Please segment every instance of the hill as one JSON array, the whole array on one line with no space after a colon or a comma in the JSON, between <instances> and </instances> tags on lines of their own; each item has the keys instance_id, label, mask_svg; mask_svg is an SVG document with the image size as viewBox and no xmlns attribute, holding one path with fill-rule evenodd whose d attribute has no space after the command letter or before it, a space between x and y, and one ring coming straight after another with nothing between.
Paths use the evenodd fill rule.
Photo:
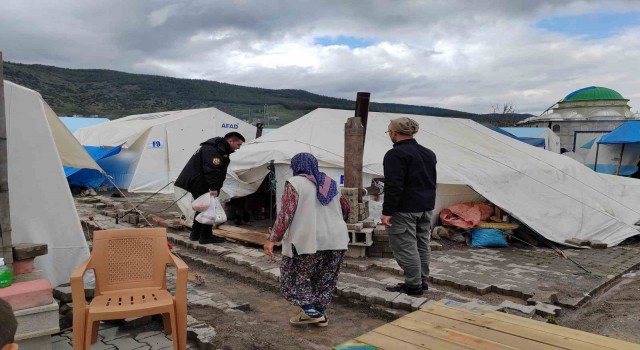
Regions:
<instances>
[{"instance_id":1,"label":"hill","mask_svg":"<svg viewBox=\"0 0 640 350\"><path fill-rule=\"evenodd\" d=\"M287 89L279 90L248 87L206 80L182 79L159 76L125 73L111 70L91 69L68 69L42 65L32 65L4 62L4 73L6 79L40 92L49 105L60 115L97 115L109 117L113 119L127 115L170 110L210 107L215 107L230 114L246 120L263 117L266 112L270 116L277 116L279 120L270 122L276 125L282 125L307 113L316 108L355 109L355 101L323 96L300 90ZM382 103L371 103L370 107L371 111L469 118L490 123L494 117L481 117L475 114L435 107Z\"/></svg>"}]
</instances>

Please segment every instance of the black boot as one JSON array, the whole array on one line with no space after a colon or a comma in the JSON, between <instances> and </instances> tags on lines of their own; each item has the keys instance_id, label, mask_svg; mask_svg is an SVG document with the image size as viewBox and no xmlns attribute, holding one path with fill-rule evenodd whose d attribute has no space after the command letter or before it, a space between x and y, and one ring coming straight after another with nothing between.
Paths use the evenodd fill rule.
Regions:
<instances>
[{"instance_id":1,"label":"black boot","mask_svg":"<svg viewBox=\"0 0 640 350\"><path fill-rule=\"evenodd\" d=\"M202 229L199 241L200 245L201 244L222 243L227 241L223 238L218 236L213 235L212 231L213 227L212 225L202 225Z\"/></svg>"},{"instance_id":2,"label":"black boot","mask_svg":"<svg viewBox=\"0 0 640 350\"><path fill-rule=\"evenodd\" d=\"M192 226L191 232L189 237L190 241L197 241L200 239L202 228L202 224L194 220ZM196 215L198 214L197 212Z\"/></svg>"}]
</instances>

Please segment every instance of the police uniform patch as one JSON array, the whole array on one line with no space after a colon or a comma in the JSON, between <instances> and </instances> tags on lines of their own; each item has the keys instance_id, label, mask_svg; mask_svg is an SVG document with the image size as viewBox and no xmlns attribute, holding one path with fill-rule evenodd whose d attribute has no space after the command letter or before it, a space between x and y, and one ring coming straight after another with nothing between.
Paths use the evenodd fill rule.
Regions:
<instances>
[{"instance_id":1,"label":"police uniform patch","mask_svg":"<svg viewBox=\"0 0 640 350\"><path fill-rule=\"evenodd\" d=\"M221 161L220 158L215 157L212 159L212 163L215 165L220 165Z\"/></svg>"}]
</instances>

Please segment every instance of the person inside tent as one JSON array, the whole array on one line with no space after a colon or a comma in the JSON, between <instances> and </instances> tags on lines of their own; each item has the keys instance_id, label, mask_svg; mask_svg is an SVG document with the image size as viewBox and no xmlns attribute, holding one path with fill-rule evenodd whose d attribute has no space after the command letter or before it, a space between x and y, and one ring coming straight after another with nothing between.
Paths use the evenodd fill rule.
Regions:
<instances>
[{"instance_id":1,"label":"person inside tent","mask_svg":"<svg viewBox=\"0 0 640 350\"><path fill-rule=\"evenodd\" d=\"M200 144L201 147L194 153L181 172L176 181L175 186L191 193L194 199L195 199L208 192L213 196L217 196L224 183L228 166L230 162L229 155L241 147L246 140L239 132L231 132L222 137L216 137L208 140ZM217 243L225 242L224 238L212 235L213 226L202 224L194 220L190 236L190 240L197 241L202 244ZM196 212L196 216L200 213Z\"/></svg>"},{"instance_id":2,"label":"person inside tent","mask_svg":"<svg viewBox=\"0 0 640 350\"><path fill-rule=\"evenodd\" d=\"M329 325L325 311L333 296L344 256L348 246L349 237L345 220L350 211L349 205L344 197L340 195L336 182L318 170L318 160L310 153L299 153L292 158L291 166L294 176L287 180L282 198L282 204L268 242L264 244L264 250L267 255L274 257L273 249L276 241L282 241L282 261L280 267L280 289L283 296L291 303L302 308L299 314L290 319L291 325L312 324L321 327Z\"/></svg>"},{"instance_id":3,"label":"person inside tent","mask_svg":"<svg viewBox=\"0 0 640 350\"><path fill-rule=\"evenodd\" d=\"M13 312L11 305L3 299L0 299L0 350L18 350L18 345L14 342L15 334L17 330L17 321Z\"/></svg>"}]
</instances>

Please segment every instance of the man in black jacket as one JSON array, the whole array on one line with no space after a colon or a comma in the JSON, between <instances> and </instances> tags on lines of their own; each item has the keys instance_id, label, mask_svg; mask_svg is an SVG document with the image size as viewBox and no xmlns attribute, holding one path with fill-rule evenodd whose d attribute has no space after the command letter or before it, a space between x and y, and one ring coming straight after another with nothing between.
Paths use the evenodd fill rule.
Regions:
<instances>
[{"instance_id":1,"label":"man in black jacket","mask_svg":"<svg viewBox=\"0 0 640 350\"><path fill-rule=\"evenodd\" d=\"M185 166L175 182L175 186L190 192L195 199L208 192L213 196L217 196L224 183L228 166L230 162L229 155L241 147L245 140L243 136L237 132L230 132L223 137L216 137L201 143L201 147L192 156ZM190 240L204 244L225 242L224 238L214 236L212 232L213 226L202 224L194 220L190 236ZM196 216L200 213L196 212Z\"/></svg>"},{"instance_id":2,"label":"man in black jacket","mask_svg":"<svg viewBox=\"0 0 640 350\"><path fill-rule=\"evenodd\" d=\"M392 120L389 125L388 133L394 144L392 149L386 153L383 161L385 182L384 183L384 200L381 221L387 228L389 243L394 254L395 259L404 271L405 283L387 289L392 291L401 292L411 295L422 295L424 290L428 289L427 280L429 274L430 236L432 217L432 211L435 205L437 176L436 171L436 156L432 151L418 144L413 136L418 132L419 126L414 120L405 117Z\"/></svg>"}]
</instances>

